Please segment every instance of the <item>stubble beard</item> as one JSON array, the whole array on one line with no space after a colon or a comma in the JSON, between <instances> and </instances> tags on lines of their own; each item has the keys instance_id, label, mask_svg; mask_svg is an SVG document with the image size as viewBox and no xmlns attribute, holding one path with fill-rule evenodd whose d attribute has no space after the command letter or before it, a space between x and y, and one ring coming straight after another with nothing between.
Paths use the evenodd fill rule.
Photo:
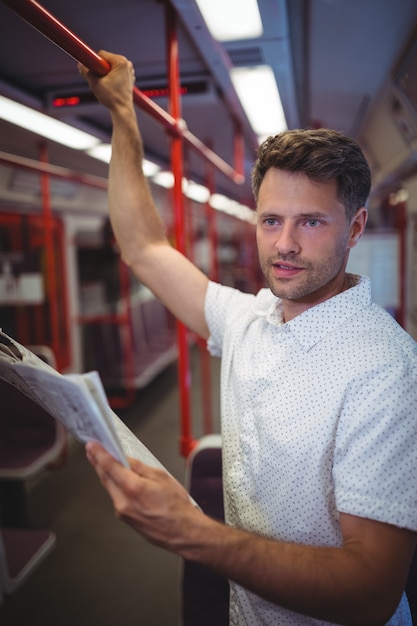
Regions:
<instances>
[{"instance_id":1,"label":"stubble beard","mask_svg":"<svg viewBox=\"0 0 417 626\"><path fill-rule=\"evenodd\" d=\"M260 261L262 271L269 288L274 295L279 298L294 301L299 301L304 299L319 291L331 283L340 272L345 259L347 240L340 243L332 255L322 261L317 265L293 255L280 256L277 258L268 257L265 261ZM293 278L276 278L273 274L273 265L278 262L283 264L288 263L293 263L298 267L303 268L301 275Z\"/></svg>"}]
</instances>

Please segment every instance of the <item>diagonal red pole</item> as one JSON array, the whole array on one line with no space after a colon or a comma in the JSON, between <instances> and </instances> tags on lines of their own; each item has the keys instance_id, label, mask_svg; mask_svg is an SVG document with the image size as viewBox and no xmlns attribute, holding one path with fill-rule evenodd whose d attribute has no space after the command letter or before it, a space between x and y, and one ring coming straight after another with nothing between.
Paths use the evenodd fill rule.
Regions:
<instances>
[{"instance_id":1,"label":"diagonal red pole","mask_svg":"<svg viewBox=\"0 0 417 626\"><path fill-rule=\"evenodd\" d=\"M38 161L0 151L0 163L8 164L15 167L37 172L62 179L76 182L83 185L90 186L107 191L108 186L106 179L92 175L90 175L59 166L52 165L48 162Z\"/></svg>"},{"instance_id":2,"label":"diagonal red pole","mask_svg":"<svg viewBox=\"0 0 417 626\"><path fill-rule=\"evenodd\" d=\"M133 96L135 103L157 121L171 133L171 156L175 179L174 198L176 246L185 255L185 235L182 184L182 145L184 141L214 167L239 185L244 182L243 169L243 136L240 128L235 135L235 145L234 156L237 166L235 170L224 161L186 128L185 122L181 119L179 95L178 46L176 34L176 16L171 6L167 3L167 34L171 115L157 105L136 87L133 88ZM6 4L26 21L76 60L82 63L92 71L99 75L106 75L109 71L111 66L35 0L0 0ZM195 444L191 435L191 423L189 390L190 384L190 375L186 329L179 323L178 332L180 383L180 395L182 414L181 452L186 457Z\"/></svg>"},{"instance_id":3,"label":"diagonal red pole","mask_svg":"<svg viewBox=\"0 0 417 626\"><path fill-rule=\"evenodd\" d=\"M32 26L75 59L83 64L96 74L101 75L107 74L110 69L110 65L47 10L35 0L0 0ZM177 119L160 107L135 86L133 92L134 101L138 106L175 135L183 137L184 141L205 159L213 163L216 168L237 184L242 184L244 180L243 171L243 158L238 164L236 170L228 164L189 131L183 121L179 124Z\"/></svg>"}]
</instances>

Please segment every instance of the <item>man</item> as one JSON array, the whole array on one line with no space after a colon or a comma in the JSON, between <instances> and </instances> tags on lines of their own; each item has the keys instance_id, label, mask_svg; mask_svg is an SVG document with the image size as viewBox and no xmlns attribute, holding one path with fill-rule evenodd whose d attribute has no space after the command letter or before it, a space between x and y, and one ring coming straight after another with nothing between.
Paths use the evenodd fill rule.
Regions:
<instances>
[{"instance_id":1,"label":"man","mask_svg":"<svg viewBox=\"0 0 417 626\"><path fill-rule=\"evenodd\" d=\"M110 218L124 260L180 320L204 338L213 354L222 355L222 432L226 525L213 521L191 504L185 490L171 477L132 459L131 470L123 468L96 444L87 444L88 457L111 496L117 515L152 542L185 557L205 564L231 580L230 619L231 625L339 623L348 624L411 624L403 591L416 540L417 522L417 351L415 342L383 311L371 302L369 280L346 274L347 257L364 232L367 216L365 205L370 187L369 169L359 148L349 139L333 131L292 131L267 140L260 148L252 182L257 203L257 240L260 262L269 287L254 297L213 283L168 243L141 168L143 150L132 101L133 67L124 57L100 52L113 68L106 77L97 78L79 66L100 101L109 108L113 125L113 151L109 179Z\"/></svg>"}]
</instances>

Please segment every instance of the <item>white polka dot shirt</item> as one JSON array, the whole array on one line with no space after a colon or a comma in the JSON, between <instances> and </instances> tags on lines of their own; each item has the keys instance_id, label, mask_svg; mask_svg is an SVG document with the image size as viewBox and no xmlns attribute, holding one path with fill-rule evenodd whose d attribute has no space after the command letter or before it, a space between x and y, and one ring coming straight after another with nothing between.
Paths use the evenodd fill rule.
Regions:
<instances>
[{"instance_id":1,"label":"white polka dot shirt","mask_svg":"<svg viewBox=\"0 0 417 626\"><path fill-rule=\"evenodd\" d=\"M263 289L255 296L213 283L209 284L206 301L206 316L210 331L208 346L211 354L222 357L221 380L221 400L223 451L223 472L226 520L231 525L283 541L322 546L339 546L342 540L338 517L339 511L417 530L417 344L386 312L371 301L369 278L358 278L356 286L306 311L287 323L283 323L281 303L268 289ZM231 625L319 624L324 623L298 615L267 602L231 583ZM401 617L402 606L391 625L412 623Z\"/></svg>"}]
</instances>

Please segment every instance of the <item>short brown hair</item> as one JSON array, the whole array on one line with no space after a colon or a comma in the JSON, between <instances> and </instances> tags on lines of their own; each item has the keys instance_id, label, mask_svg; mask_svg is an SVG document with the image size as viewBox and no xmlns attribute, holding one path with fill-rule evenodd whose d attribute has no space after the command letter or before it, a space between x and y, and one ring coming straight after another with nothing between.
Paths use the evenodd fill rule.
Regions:
<instances>
[{"instance_id":1,"label":"short brown hair","mask_svg":"<svg viewBox=\"0 0 417 626\"><path fill-rule=\"evenodd\" d=\"M365 205L371 188L371 178L369 166L358 144L350 138L339 132L329 129L307 130L297 129L283 132L274 136L268 137L258 148L257 157L252 174L252 189L257 202L260 187L267 170L271 167L288 171L303 173L316 182L323 182L336 179L339 200L345 205L346 216L349 221L358 209Z\"/></svg>"}]
</instances>

